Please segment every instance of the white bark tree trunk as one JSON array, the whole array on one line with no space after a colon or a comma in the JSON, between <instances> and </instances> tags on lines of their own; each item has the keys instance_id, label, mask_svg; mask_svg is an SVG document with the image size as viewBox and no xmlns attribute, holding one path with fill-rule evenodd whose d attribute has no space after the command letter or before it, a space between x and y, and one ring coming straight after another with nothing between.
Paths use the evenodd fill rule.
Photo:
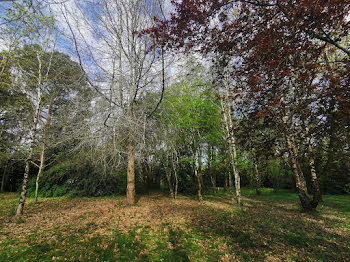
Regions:
<instances>
[{"instance_id":1,"label":"white bark tree trunk","mask_svg":"<svg viewBox=\"0 0 350 262\"><path fill-rule=\"evenodd\" d=\"M229 155L232 169L235 180L236 201L240 206L241 202L241 194L240 181L240 177L237 165L237 152L236 147L235 138L232 131L233 129L233 125L232 118L231 109L229 105L225 105L222 101L222 106L224 118L226 133L227 138L228 142L229 151ZM226 97L228 98L228 90L227 93Z\"/></svg>"},{"instance_id":2,"label":"white bark tree trunk","mask_svg":"<svg viewBox=\"0 0 350 262\"><path fill-rule=\"evenodd\" d=\"M30 165L32 160L34 148L34 142L37 131L37 126L39 117L41 102L42 97L41 90L41 75L39 75L39 82L37 88L37 98L38 100L35 109L32 128L32 132L29 141L29 150L28 155L25 162L25 168L23 182L20 197L19 203L17 207L16 214L16 216L19 216L23 214L23 211L26 200L27 189L29 170L30 172ZM41 72L41 64L39 63L40 70Z\"/></svg>"},{"instance_id":3,"label":"white bark tree trunk","mask_svg":"<svg viewBox=\"0 0 350 262\"><path fill-rule=\"evenodd\" d=\"M37 202L38 198L39 181L45 167L45 161L46 145L49 133L49 130L51 122L51 114L53 103L53 101L54 95L52 94L49 101L49 106L43 133L42 143L40 157L40 161L39 168L36 180L35 197L35 202Z\"/></svg>"}]
</instances>

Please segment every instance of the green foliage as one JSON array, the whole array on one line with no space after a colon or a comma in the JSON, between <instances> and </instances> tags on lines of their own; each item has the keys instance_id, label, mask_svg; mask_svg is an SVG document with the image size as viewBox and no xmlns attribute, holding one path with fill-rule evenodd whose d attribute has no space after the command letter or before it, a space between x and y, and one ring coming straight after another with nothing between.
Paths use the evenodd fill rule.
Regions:
<instances>
[{"instance_id":1,"label":"green foliage","mask_svg":"<svg viewBox=\"0 0 350 262\"><path fill-rule=\"evenodd\" d=\"M265 168L261 170L264 171L260 173L264 174L265 172L265 182L266 186L271 187L273 187L275 190L280 189L293 189L295 188L295 184L292 171L289 166L286 166L286 163L277 158L272 158L262 163L265 167Z\"/></svg>"},{"instance_id":2,"label":"green foliage","mask_svg":"<svg viewBox=\"0 0 350 262\"><path fill-rule=\"evenodd\" d=\"M45 38L45 33L53 30L54 20L50 13L50 10L46 9L45 12L43 4L44 3L38 2L33 5L33 1L27 0L21 1L11 1L11 8L6 9L6 13L2 17L2 22L6 22L6 29L13 34L15 34L19 41L26 42L34 42L42 37ZM44 39L41 39L42 42Z\"/></svg>"},{"instance_id":3,"label":"green foliage","mask_svg":"<svg viewBox=\"0 0 350 262\"><path fill-rule=\"evenodd\" d=\"M320 178L322 191L325 193L332 194L350 194L350 179L349 172L350 170L347 170L346 167L342 167L344 168L339 168L332 170L327 170L326 172L322 173L321 174L321 180Z\"/></svg>"},{"instance_id":4,"label":"green foliage","mask_svg":"<svg viewBox=\"0 0 350 262\"><path fill-rule=\"evenodd\" d=\"M182 193L183 194L196 194L196 191L198 187L197 183L190 174L180 172L179 175L179 180L178 191Z\"/></svg>"},{"instance_id":5,"label":"green foliage","mask_svg":"<svg viewBox=\"0 0 350 262\"><path fill-rule=\"evenodd\" d=\"M185 78L174 84L166 95L162 104L162 114L161 119L165 132L166 147L168 151L175 151L178 158L179 172L179 186L178 191L182 193L189 194L195 193L198 187L197 182L190 174L193 173L195 168L203 172L205 168L203 150L207 145L216 146L223 143L222 139L221 116L219 102L209 82L206 78L200 77L201 68L194 67L193 75L187 79ZM213 166L220 166L217 162Z\"/></svg>"},{"instance_id":6,"label":"green foliage","mask_svg":"<svg viewBox=\"0 0 350 262\"><path fill-rule=\"evenodd\" d=\"M186 134L195 139L200 134L204 138L211 143L216 143L218 138L221 136L221 130L220 126L221 118L218 102L213 92L208 89L210 84L202 81L195 81L190 83L181 82L174 86L172 92L164 98L165 100L162 106L165 110L166 117L163 119L165 125L169 128L175 128L183 134L179 137L184 137Z\"/></svg>"},{"instance_id":7,"label":"green foliage","mask_svg":"<svg viewBox=\"0 0 350 262\"><path fill-rule=\"evenodd\" d=\"M240 174L242 187L244 185L250 184L251 185L255 185L253 166L253 162L250 158L249 154L246 152L239 150L237 150L237 155L238 155L237 159L237 163Z\"/></svg>"}]
</instances>

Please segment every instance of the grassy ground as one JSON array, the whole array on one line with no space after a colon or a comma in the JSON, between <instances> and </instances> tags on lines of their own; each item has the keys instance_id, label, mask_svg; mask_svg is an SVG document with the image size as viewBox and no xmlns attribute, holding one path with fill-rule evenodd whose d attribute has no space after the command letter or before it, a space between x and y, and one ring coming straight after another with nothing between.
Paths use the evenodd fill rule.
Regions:
<instances>
[{"instance_id":1,"label":"grassy ground","mask_svg":"<svg viewBox=\"0 0 350 262\"><path fill-rule=\"evenodd\" d=\"M261 196L255 196L251 190L244 191L244 206L240 207L231 204L228 195L222 192L216 195L205 196L204 201L200 203L193 199L182 196L174 201L159 193L140 197L136 206L130 207L126 206L124 197L104 198L89 198L70 199L60 198L42 199L36 205L30 198L25 208L25 214L21 219L13 216L18 199L15 194L0 194L0 261L350 261L350 196L324 196L324 201L314 214L300 212L296 194L285 191L274 193L266 188Z\"/></svg>"}]
</instances>

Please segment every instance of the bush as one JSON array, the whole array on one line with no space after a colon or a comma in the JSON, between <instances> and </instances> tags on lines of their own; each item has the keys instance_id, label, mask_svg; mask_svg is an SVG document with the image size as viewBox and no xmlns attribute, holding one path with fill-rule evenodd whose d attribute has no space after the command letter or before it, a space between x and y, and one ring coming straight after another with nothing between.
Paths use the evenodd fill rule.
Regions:
<instances>
[{"instance_id":1,"label":"bush","mask_svg":"<svg viewBox=\"0 0 350 262\"><path fill-rule=\"evenodd\" d=\"M194 181L191 175L187 173L182 173L184 174L179 174L179 181L178 188L178 192L185 194L196 194L198 187L197 183Z\"/></svg>"},{"instance_id":2,"label":"bush","mask_svg":"<svg viewBox=\"0 0 350 262\"><path fill-rule=\"evenodd\" d=\"M103 174L99 173L97 168L92 166L90 163L72 162L65 162L51 168L44 173L39 182L39 191L38 193L39 197L53 197L66 196L70 197L87 196L96 196L121 195L126 193L127 180L126 173L118 172L110 174ZM28 197L34 197L35 191L35 182L36 178L34 177L29 181L28 188ZM146 190L144 186L136 176L136 193L142 193Z\"/></svg>"},{"instance_id":3,"label":"bush","mask_svg":"<svg viewBox=\"0 0 350 262\"><path fill-rule=\"evenodd\" d=\"M323 193L334 194L350 194L350 179L349 175L341 173L336 173L329 176L327 176L321 177L321 185Z\"/></svg>"}]
</instances>

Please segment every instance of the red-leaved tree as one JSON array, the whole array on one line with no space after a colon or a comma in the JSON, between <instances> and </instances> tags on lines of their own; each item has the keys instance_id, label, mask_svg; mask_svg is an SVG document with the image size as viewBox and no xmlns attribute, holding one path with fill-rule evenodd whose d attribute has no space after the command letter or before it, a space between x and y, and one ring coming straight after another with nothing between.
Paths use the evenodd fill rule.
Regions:
<instances>
[{"instance_id":1,"label":"red-leaved tree","mask_svg":"<svg viewBox=\"0 0 350 262\"><path fill-rule=\"evenodd\" d=\"M348 119L350 108L349 88L350 84L350 49L348 43L350 2L343 0L215 0L210 1L200 0L171 1L176 8L168 20L156 20L154 27L143 31L155 40L154 47L160 46L181 51L194 50L205 55L213 54L219 58L221 67L225 69L225 76L241 83L248 98L254 99L259 110L256 114L261 116L272 115L279 120L277 127L284 136L302 206L306 210L315 209L321 197L313 152L312 138L326 112L314 108L324 108L331 105L338 110L342 119ZM311 185L307 185L300 163L301 154L307 154L310 163L311 175ZM349 132L349 127L344 123L344 132Z\"/></svg>"}]
</instances>

